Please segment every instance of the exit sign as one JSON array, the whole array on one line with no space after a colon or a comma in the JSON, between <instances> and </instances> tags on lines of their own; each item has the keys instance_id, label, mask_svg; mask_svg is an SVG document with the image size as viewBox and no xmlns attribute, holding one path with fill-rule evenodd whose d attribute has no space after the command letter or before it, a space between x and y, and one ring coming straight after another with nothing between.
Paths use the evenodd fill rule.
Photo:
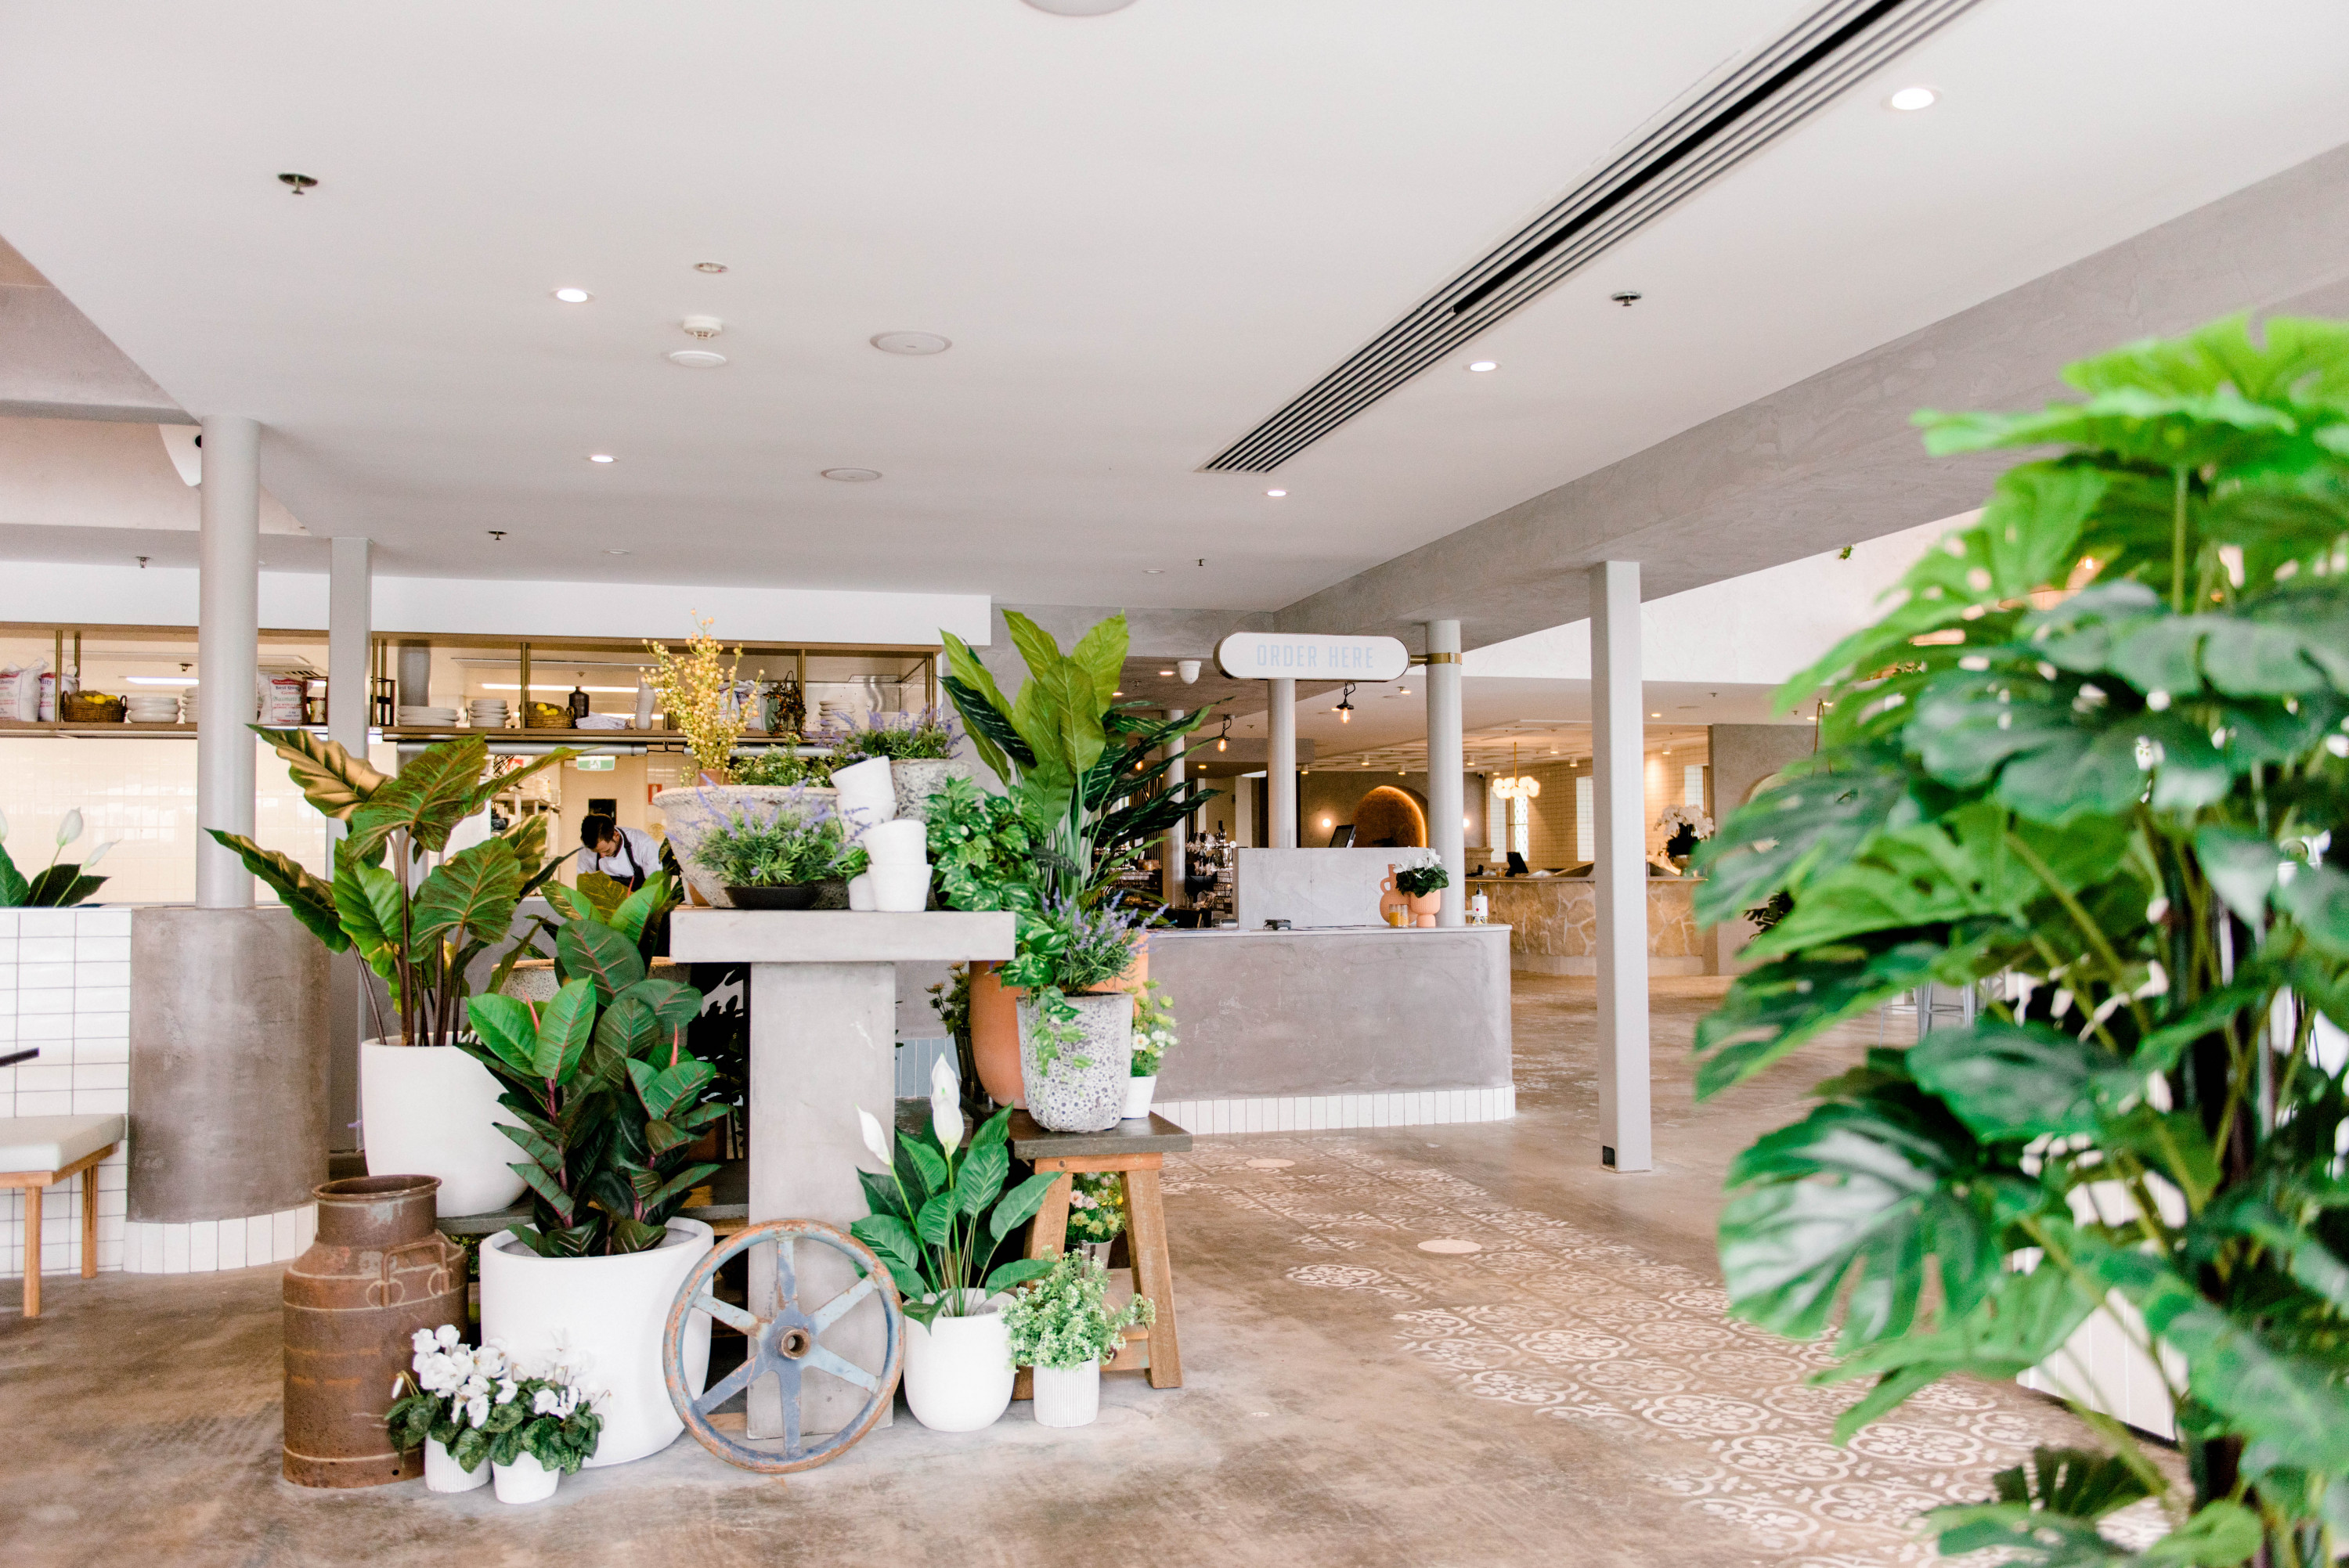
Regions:
<instances>
[{"instance_id":1,"label":"exit sign","mask_svg":"<svg viewBox=\"0 0 2349 1568\"><path fill-rule=\"evenodd\" d=\"M578 770L585 772L616 771L616 757L607 756L585 756L576 759L574 765Z\"/></svg>"}]
</instances>

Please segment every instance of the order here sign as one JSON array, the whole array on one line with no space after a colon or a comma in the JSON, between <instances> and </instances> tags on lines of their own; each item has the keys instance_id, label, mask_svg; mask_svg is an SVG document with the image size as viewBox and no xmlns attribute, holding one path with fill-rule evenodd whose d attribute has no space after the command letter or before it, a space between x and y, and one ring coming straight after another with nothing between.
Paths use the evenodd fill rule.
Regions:
<instances>
[{"instance_id":1,"label":"order here sign","mask_svg":"<svg viewBox=\"0 0 2349 1568\"><path fill-rule=\"evenodd\" d=\"M1216 647L1216 661L1224 675L1236 679L1294 678L1371 682L1391 681L1408 672L1409 652L1398 638L1372 635L1334 635L1240 632L1227 636Z\"/></svg>"}]
</instances>

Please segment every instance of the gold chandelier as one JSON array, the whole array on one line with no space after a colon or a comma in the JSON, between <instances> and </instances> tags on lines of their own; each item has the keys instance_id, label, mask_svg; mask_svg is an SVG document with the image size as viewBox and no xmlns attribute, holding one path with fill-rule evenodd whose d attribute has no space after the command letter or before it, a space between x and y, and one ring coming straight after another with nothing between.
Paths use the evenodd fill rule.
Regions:
<instances>
[{"instance_id":1,"label":"gold chandelier","mask_svg":"<svg viewBox=\"0 0 2349 1568\"><path fill-rule=\"evenodd\" d=\"M1503 799L1535 799L1540 794L1540 781L1530 776L1519 772L1518 746L1512 742L1512 774L1496 780L1493 787L1494 792Z\"/></svg>"}]
</instances>

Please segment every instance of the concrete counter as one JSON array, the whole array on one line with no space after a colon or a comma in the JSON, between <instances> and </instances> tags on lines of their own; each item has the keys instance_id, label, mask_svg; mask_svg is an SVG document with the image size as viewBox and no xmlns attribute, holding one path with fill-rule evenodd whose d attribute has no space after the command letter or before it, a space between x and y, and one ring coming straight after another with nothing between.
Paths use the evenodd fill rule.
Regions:
<instances>
[{"instance_id":1,"label":"concrete counter","mask_svg":"<svg viewBox=\"0 0 2349 1568\"><path fill-rule=\"evenodd\" d=\"M1588 877L1469 877L1468 892L1486 893L1490 918L1511 927L1510 958L1513 967L1538 973L1584 976L1596 975L1596 886ZM1700 878L1651 876L1647 882L1650 971L1657 975L1692 975L1710 973L1703 940L1692 913L1692 898Z\"/></svg>"},{"instance_id":2,"label":"concrete counter","mask_svg":"<svg viewBox=\"0 0 2349 1568\"><path fill-rule=\"evenodd\" d=\"M1150 972L1174 1005L1179 1043L1163 1066L1156 1098L1160 1112L1195 1133L1433 1124L1504 1119L1514 1114L1509 985L1509 931L1499 925L1400 930L1381 925L1273 931L1154 931L1150 937Z\"/></svg>"}]
</instances>

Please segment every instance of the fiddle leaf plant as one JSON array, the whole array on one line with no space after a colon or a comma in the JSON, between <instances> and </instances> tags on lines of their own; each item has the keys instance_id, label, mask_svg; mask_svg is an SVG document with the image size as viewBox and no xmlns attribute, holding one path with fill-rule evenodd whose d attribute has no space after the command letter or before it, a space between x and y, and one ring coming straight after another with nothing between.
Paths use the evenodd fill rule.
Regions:
<instances>
[{"instance_id":1,"label":"fiddle leaf plant","mask_svg":"<svg viewBox=\"0 0 2349 1568\"><path fill-rule=\"evenodd\" d=\"M1837 1426L1839 1441L1951 1373L2006 1379L2045 1361L2097 1312L2143 1353L2168 1395L2192 1482L2179 1489L2116 1420L2088 1413L2116 1453L2046 1449L1998 1479L1996 1498L1932 1515L1946 1553L1992 1548L2037 1563L2331 1564L2349 1527L2349 1193L2338 1153L2349 1130L2341 1028L2349 1026L2349 877L2335 861L2349 809L2349 325L2273 318L2256 340L2240 319L2117 350L2064 372L2083 398L2025 415L1919 415L1931 452L2056 448L2000 478L1978 520L1951 534L1906 575L1891 609L1783 688L1780 705L1820 703L1820 750L1698 847L1700 920L1769 909L1750 969L1698 1029L1700 1095L1729 1089L1832 1026L1924 984L1973 988L1977 1016L1821 1083L1809 1115L1765 1135L1730 1166L1719 1249L1733 1313L1796 1338L1836 1331L1842 1361L1819 1377L1869 1384ZM2141 1554L2105 1536L2098 1521L2149 1495L2172 1529Z\"/></svg>"}]
</instances>

